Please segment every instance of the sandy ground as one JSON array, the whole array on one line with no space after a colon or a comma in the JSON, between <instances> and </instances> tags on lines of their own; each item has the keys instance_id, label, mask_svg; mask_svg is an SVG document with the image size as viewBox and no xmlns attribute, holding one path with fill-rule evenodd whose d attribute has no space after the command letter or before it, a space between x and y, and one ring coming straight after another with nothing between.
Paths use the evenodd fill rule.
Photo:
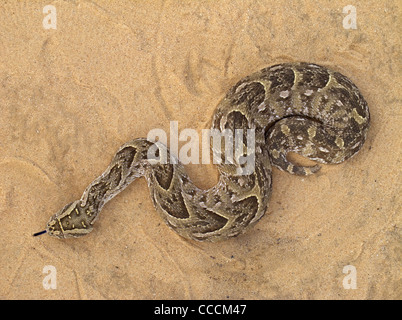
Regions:
<instances>
[{"instance_id":1,"label":"sandy ground","mask_svg":"<svg viewBox=\"0 0 402 320\"><path fill-rule=\"evenodd\" d=\"M401 1L355 1L357 29L344 29L344 1L221 1L55 1L10 1L0 7L0 299L359 299L402 299L401 254ZM106 168L119 146L132 138L145 137L151 128L161 128L169 132L169 121L179 121L179 128L207 129L215 107L228 89L244 76L266 66L286 61L308 61L328 66L345 74L357 84L370 106L372 123L366 144L358 155L341 165L324 167L316 176L298 177L274 170L273 196L267 214L249 233L228 241L219 243L196 243L182 239L165 225L152 206L145 180L138 180L105 207L94 231L81 239L59 240L48 236L32 237L32 233L42 230L50 216L67 203L79 198L87 185ZM216 182L217 172L212 165L189 165L189 174L200 187L210 187ZM56 29L45 29L43 8L50 3L57 9ZM44 282L54 288L45 289Z\"/></svg>"}]
</instances>

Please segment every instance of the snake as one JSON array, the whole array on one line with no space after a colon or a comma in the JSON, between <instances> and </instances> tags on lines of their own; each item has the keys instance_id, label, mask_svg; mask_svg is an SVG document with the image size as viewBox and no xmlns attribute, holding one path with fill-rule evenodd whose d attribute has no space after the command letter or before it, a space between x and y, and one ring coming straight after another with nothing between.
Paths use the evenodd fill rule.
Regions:
<instances>
[{"instance_id":1,"label":"snake","mask_svg":"<svg viewBox=\"0 0 402 320\"><path fill-rule=\"evenodd\" d=\"M266 67L238 81L219 102L212 117L211 130L239 132L246 138L246 132L253 132L252 148L247 148L252 144L245 138L238 146L240 153L230 161L222 160L230 153L222 150L217 155L222 161L216 161L219 177L215 185L207 189L198 188L186 172L184 164L162 143L140 138L127 142L118 149L107 169L86 188L81 198L68 204L51 217L44 230L33 235L46 233L60 239L84 236L91 232L103 206L137 178L145 177L154 206L169 227L185 238L197 241L221 241L240 235L257 223L267 210L272 192L272 168L276 167L285 172L301 176L315 174L320 168L320 164L338 164L356 154L363 146L369 129L370 117L367 103L354 83L341 73L313 63L301 62L289 62ZM316 165L304 166L289 159L292 152L314 161ZM252 170L246 170L247 165L243 159L252 155ZM149 158L151 148L156 157ZM231 143L224 140L225 147ZM212 144L211 149L216 153Z\"/></svg>"}]
</instances>

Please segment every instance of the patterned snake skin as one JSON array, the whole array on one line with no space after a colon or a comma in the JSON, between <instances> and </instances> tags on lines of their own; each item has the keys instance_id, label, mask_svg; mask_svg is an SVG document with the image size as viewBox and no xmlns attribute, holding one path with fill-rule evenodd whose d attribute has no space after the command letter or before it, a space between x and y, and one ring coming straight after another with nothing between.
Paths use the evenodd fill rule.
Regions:
<instances>
[{"instance_id":1,"label":"patterned snake skin","mask_svg":"<svg viewBox=\"0 0 402 320\"><path fill-rule=\"evenodd\" d=\"M45 230L37 234L45 233L58 238L79 237L89 233L103 206L136 178L144 176L147 181L154 206L168 225L183 237L201 241L213 241L222 240L241 234L260 219L267 209L272 189L271 173L273 165L292 174L303 175L313 174L319 170L320 166L304 167L290 162L286 156L291 151L321 163L336 164L350 158L360 150L366 138L370 119L367 104L356 86L347 78L341 74L315 64L303 63L284 63L263 69L239 81L226 95L216 109L212 122L212 129L244 129L255 129L254 172L239 175L237 169L243 170L238 158L232 163L217 164L220 175L218 183L208 190L199 189L192 182L180 163L153 163L147 160L148 149L155 143L142 139L136 139L123 145L117 152L107 170L88 186L80 199L67 205L50 219ZM159 145L159 150L164 152L171 158L166 146Z\"/></svg>"}]
</instances>

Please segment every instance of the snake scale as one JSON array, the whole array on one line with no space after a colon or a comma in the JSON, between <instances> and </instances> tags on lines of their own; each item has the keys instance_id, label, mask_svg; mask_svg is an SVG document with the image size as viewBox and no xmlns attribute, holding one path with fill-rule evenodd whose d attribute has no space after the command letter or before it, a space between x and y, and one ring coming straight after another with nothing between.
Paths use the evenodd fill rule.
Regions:
<instances>
[{"instance_id":1,"label":"snake scale","mask_svg":"<svg viewBox=\"0 0 402 320\"><path fill-rule=\"evenodd\" d=\"M183 237L200 241L218 241L239 235L256 223L267 210L272 188L271 174L273 165L292 174L303 175L313 174L319 170L319 165L306 167L290 162L286 156L291 151L320 163L333 164L339 163L351 157L361 149L368 131L370 119L367 103L355 85L344 75L315 64L302 62L280 64L265 68L239 81L218 104L212 119L212 129L224 130L253 129L255 133L254 160L254 171L240 175L236 170L243 167L238 158L230 163L222 162L218 165L219 179L216 185L206 190L201 189L193 184L181 163L148 162L147 156L149 149L155 143L142 138L135 139L120 147L107 169L87 187L80 199L70 203L50 218L45 230L34 235L45 233L58 238L80 237L93 231L93 225L104 205L137 178L144 176L147 181L154 206L168 225ZM165 151L170 159L169 150L163 145L158 144L158 150Z\"/></svg>"}]
</instances>

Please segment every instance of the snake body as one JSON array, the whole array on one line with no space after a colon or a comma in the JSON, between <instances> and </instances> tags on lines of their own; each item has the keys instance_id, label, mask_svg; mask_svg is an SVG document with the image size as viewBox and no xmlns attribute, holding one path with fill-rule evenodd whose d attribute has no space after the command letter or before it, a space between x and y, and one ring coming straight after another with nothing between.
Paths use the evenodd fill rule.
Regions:
<instances>
[{"instance_id":1,"label":"snake body","mask_svg":"<svg viewBox=\"0 0 402 320\"><path fill-rule=\"evenodd\" d=\"M309 63L285 63L265 68L244 78L232 87L216 108L212 121L212 129L224 130L253 129L255 133L254 160L254 171L239 175L237 170L243 168L238 158L231 163L222 162L217 165L220 173L218 183L206 191L194 185L180 162L165 163L148 161L147 155L154 142L141 138L128 142L119 149L107 169L87 187L81 198L69 204L52 216L46 227L46 233L59 238L77 237L89 234L103 206L137 178L144 176L147 181L154 206L168 225L183 237L200 241L213 241L222 240L239 235L256 223L264 214L267 209L272 189L271 171L272 165L292 174L303 175L313 174L319 170L319 165L308 167L298 165L288 161L287 154L292 151L320 163L336 164L350 158L360 150L366 138L369 126L370 117L367 104L357 87L345 76L321 66ZM171 160L169 149L158 143L158 151L165 152Z\"/></svg>"}]
</instances>

